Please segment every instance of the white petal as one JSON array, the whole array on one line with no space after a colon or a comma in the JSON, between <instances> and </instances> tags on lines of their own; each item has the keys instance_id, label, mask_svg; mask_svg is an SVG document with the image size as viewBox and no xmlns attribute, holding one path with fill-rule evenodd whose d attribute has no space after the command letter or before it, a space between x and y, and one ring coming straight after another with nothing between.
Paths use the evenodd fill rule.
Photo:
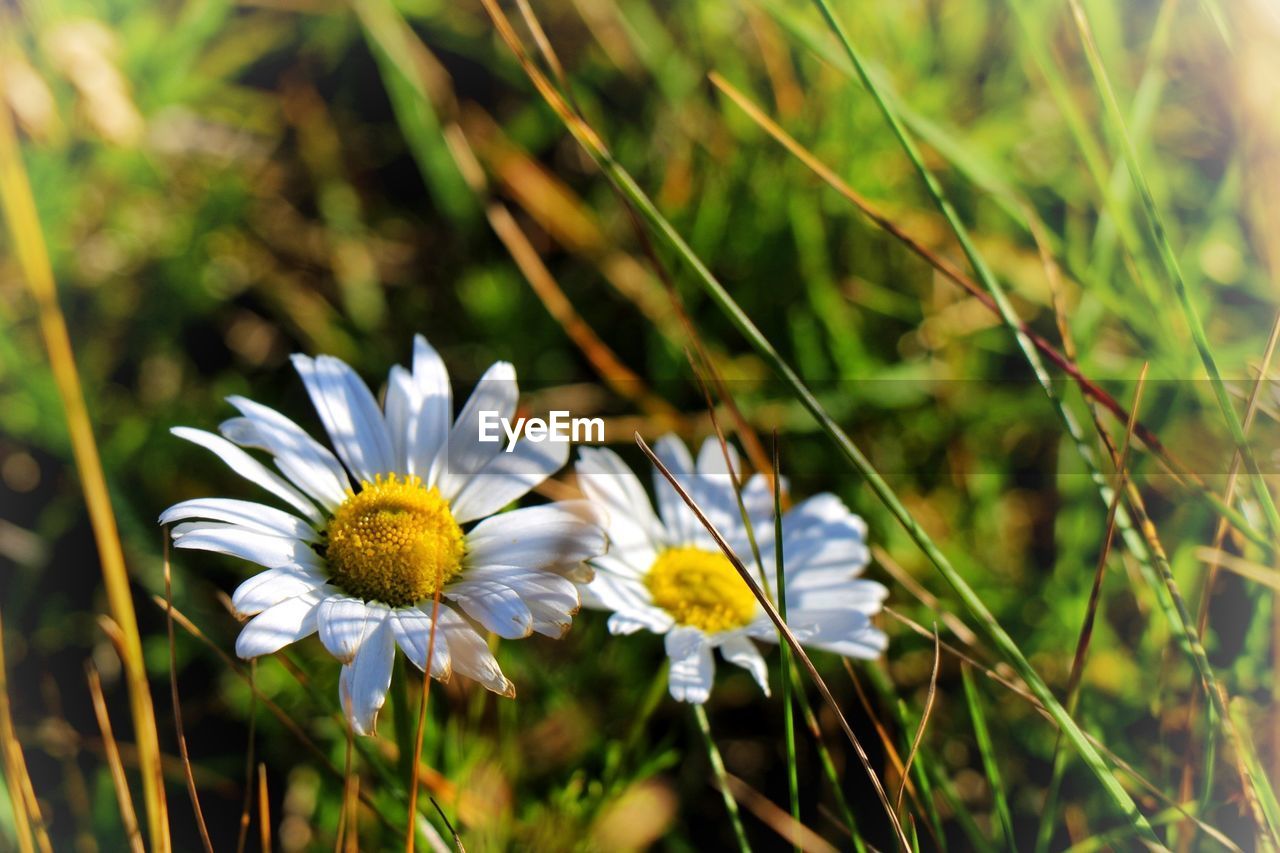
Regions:
<instances>
[{"instance_id":1,"label":"white petal","mask_svg":"<svg viewBox=\"0 0 1280 853\"><path fill-rule=\"evenodd\" d=\"M236 641L236 654L244 660L273 653L283 647L306 637L316 630L316 608L319 602L319 594L307 593L283 601L267 609L248 622L241 631Z\"/></svg>"},{"instance_id":2,"label":"white petal","mask_svg":"<svg viewBox=\"0 0 1280 853\"><path fill-rule=\"evenodd\" d=\"M240 500L219 498L204 498L183 501L165 510L159 518L159 524L168 524L185 519L199 518L235 524L253 531L311 542L318 540L319 536L311 525L284 511L258 503Z\"/></svg>"},{"instance_id":3,"label":"white petal","mask_svg":"<svg viewBox=\"0 0 1280 853\"><path fill-rule=\"evenodd\" d=\"M805 645L833 652L847 657L867 659L877 658L887 646L887 636L872 624L867 614L858 611L838 610L807 609L798 611L789 611L789 622L808 630L810 634L804 641Z\"/></svg>"},{"instance_id":4,"label":"white petal","mask_svg":"<svg viewBox=\"0 0 1280 853\"><path fill-rule=\"evenodd\" d=\"M655 467L653 473L654 488L659 513L668 535L668 545L692 544L701 525L683 500L660 471ZM675 436L669 434L661 437L654 444L654 453L686 491L694 477L693 462L688 450L681 440Z\"/></svg>"},{"instance_id":5,"label":"white petal","mask_svg":"<svg viewBox=\"0 0 1280 853\"><path fill-rule=\"evenodd\" d=\"M243 441L238 437L227 434L228 423L223 425L223 434L240 444L257 446L271 453L281 471L322 505L331 510L343 501L350 483L347 473L333 453L290 419L273 409L242 397L232 396L227 399L255 429L243 437L249 441Z\"/></svg>"},{"instance_id":6,"label":"white petal","mask_svg":"<svg viewBox=\"0 0 1280 853\"><path fill-rule=\"evenodd\" d=\"M741 476L741 465L739 455L735 446L727 441L723 448L718 437L714 435L707 437L700 448L695 467L697 474L704 476L723 476L727 477L730 470L736 475ZM732 470L725 464L726 447Z\"/></svg>"},{"instance_id":7,"label":"white petal","mask_svg":"<svg viewBox=\"0 0 1280 853\"><path fill-rule=\"evenodd\" d=\"M610 553L629 552L638 549L656 550L663 545L662 528L640 481L615 452L605 448L579 448L579 461L574 465L578 484L588 499L602 509L606 517L606 529L610 542Z\"/></svg>"},{"instance_id":8,"label":"white petal","mask_svg":"<svg viewBox=\"0 0 1280 853\"><path fill-rule=\"evenodd\" d=\"M210 551L240 558L270 568L292 564L310 567L318 567L322 565L320 558L306 543L275 535L256 532L234 525L227 525L217 522L184 522L173 527L174 547Z\"/></svg>"},{"instance_id":9,"label":"white petal","mask_svg":"<svg viewBox=\"0 0 1280 853\"><path fill-rule=\"evenodd\" d=\"M491 443L479 441L480 412L494 412L498 418L512 418L518 401L518 389L514 368L507 362L498 362L491 366L479 381L448 434L446 444L441 448L432 469L432 480L446 499L452 500L471 477L502 451L503 440Z\"/></svg>"},{"instance_id":10,"label":"white petal","mask_svg":"<svg viewBox=\"0 0 1280 853\"><path fill-rule=\"evenodd\" d=\"M582 596L584 605L596 609L602 609L622 613L653 609L651 596L640 578L636 576L619 574L609 571L601 565L602 560L593 561L598 567L595 577L589 583L582 586Z\"/></svg>"},{"instance_id":11,"label":"white petal","mask_svg":"<svg viewBox=\"0 0 1280 853\"><path fill-rule=\"evenodd\" d=\"M457 522L464 523L495 513L510 503L522 497L565 465L569 454L569 444L565 442L534 442L523 440L518 442L512 451L497 454L483 468L464 483L452 500L451 507Z\"/></svg>"},{"instance_id":12,"label":"white petal","mask_svg":"<svg viewBox=\"0 0 1280 853\"><path fill-rule=\"evenodd\" d=\"M711 649L704 634L698 629L686 626L677 626L665 635L665 647L670 660L669 681L669 692L674 699L697 704L705 703L709 697L714 675L714 662Z\"/></svg>"},{"instance_id":13,"label":"white petal","mask_svg":"<svg viewBox=\"0 0 1280 853\"><path fill-rule=\"evenodd\" d=\"M770 696L767 665L761 653L751 641L745 637L739 636L727 640L722 643L718 647L722 656L728 662L748 670L762 689L766 696Z\"/></svg>"},{"instance_id":14,"label":"white petal","mask_svg":"<svg viewBox=\"0 0 1280 853\"><path fill-rule=\"evenodd\" d=\"M849 579L842 577L820 585L812 583L796 588L789 579L787 593L788 605L800 609L838 609L856 611L869 615L880 612L889 590L879 582L862 579ZM797 585L806 577L797 578Z\"/></svg>"},{"instance_id":15,"label":"white petal","mask_svg":"<svg viewBox=\"0 0 1280 853\"><path fill-rule=\"evenodd\" d=\"M483 639L463 618L447 607L440 606L440 628L444 630L447 638L453 668L455 672L477 681L490 690L510 698L515 697L515 687L503 674L496 660Z\"/></svg>"},{"instance_id":16,"label":"white petal","mask_svg":"<svg viewBox=\"0 0 1280 853\"><path fill-rule=\"evenodd\" d=\"M364 383L345 362L330 356L320 356L313 360L303 355L294 355L293 361L306 386L313 403L339 456L350 471L360 480L373 482L377 475L396 472L391 444L381 412L372 394Z\"/></svg>"},{"instance_id":17,"label":"white petal","mask_svg":"<svg viewBox=\"0 0 1280 853\"><path fill-rule=\"evenodd\" d=\"M588 501L564 501L556 503L519 509L493 516L479 523L466 537L466 565L476 567L493 565L533 568L575 564L604 553L606 541L599 514Z\"/></svg>"},{"instance_id":18,"label":"white petal","mask_svg":"<svg viewBox=\"0 0 1280 853\"><path fill-rule=\"evenodd\" d=\"M448 437L452 415L452 395L449 375L442 359L421 335L416 335L414 342L412 377L417 388L420 402L417 423L413 430L413 443L407 448L408 458L407 472L418 475L432 484L432 467Z\"/></svg>"},{"instance_id":19,"label":"white petal","mask_svg":"<svg viewBox=\"0 0 1280 853\"><path fill-rule=\"evenodd\" d=\"M397 471L408 472L410 452L417 426L420 401L410 373L397 364L390 369L384 400L384 418Z\"/></svg>"},{"instance_id":20,"label":"white petal","mask_svg":"<svg viewBox=\"0 0 1280 853\"><path fill-rule=\"evenodd\" d=\"M383 705L391 682L394 659L395 645L390 620L384 610L382 621L369 632L351 663L343 666L340 677L340 694L345 712L353 729L358 735L374 734L378 713Z\"/></svg>"},{"instance_id":21,"label":"white petal","mask_svg":"<svg viewBox=\"0 0 1280 853\"><path fill-rule=\"evenodd\" d=\"M451 675L451 665L448 638L444 629L437 629L432 646L432 635L431 604L424 604L422 608L405 608L392 611L392 625L397 643L411 662L423 671L429 645L431 646L432 658L431 676L441 681L448 681ZM441 611L447 610L447 606L440 604Z\"/></svg>"},{"instance_id":22,"label":"white petal","mask_svg":"<svg viewBox=\"0 0 1280 853\"><path fill-rule=\"evenodd\" d=\"M514 591L532 614L532 631L555 638L562 637L571 627L573 616L580 610L581 602L577 585L560 576L546 571L508 568L472 569L467 576L468 580L490 580L504 584Z\"/></svg>"},{"instance_id":23,"label":"white petal","mask_svg":"<svg viewBox=\"0 0 1280 853\"><path fill-rule=\"evenodd\" d=\"M446 595L460 606L468 615L489 630L506 639L517 639L529 636L533 631L533 616L518 594L506 584L491 580L473 580L469 578L450 585L444 590Z\"/></svg>"},{"instance_id":24,"label":"white petal","mask_svg":"<svg viewBox=\"0 0 1280 853\"><path fill-rule=\"evenodd\" d=\"M232 604L237 614L243 617L255 615L278 604L287 599L318 590L325 585L323 579L297 566L287 566L268 569L253 576L240 584L232 595Z\"/></svg>"},{"instance_id":25,"label":"white petal","mask_svg":"<svg viewBox=\"0 0 1280 853\"><path fill-rule=\"evenodd\" d=\"M358 652L369 633L387 617L387 608L345 596L331 596L322 602L317 609L317 625L319 638L330 654L343 663L350 663Z\"/></svg>"},{"instance_id":26,"label":"white petal","mask_svg":"<svg viewBox=\"0 0 1280 853\"><path fill-rule=\"evenodd\" d=\"M682 483L701 510L736 552L742 555L751 555L751 550L737 493L725 459L725 450L714 435L705 440L699 452L695 476ZM761 483L756 481L749 496L744 487L743 502L750 496L752 501L749 517L758 541L767 537L767 528L772 528L772 497L762 507L759 493ZM704 525L696 519L685 504L685 510L693 520L694 530L692 541L702 547L714 550L718 547ZM741 466L737 452L732 444L726 444L734 472L740 472Z\"/></svg>"},{"instance_id":27,"label":"white petal","mask_svg":"<svg viewBox=\"0 0 1280 853\"><path fill-rule=\"evenodd\" d=\"M674 623L670 616L657 608L638 608L634 610L614 612L609 618L607 625L610 632L615 635L629 635L643 629L660 634L666 633Z\"/></svg>"},{"instance_id":28,"label":"white petal","mask_svg":"<svg viewBox=\"0 0 1280 853\"><path fill-rule=\"evenodd\" d=\"M175 436L192 442L212 451L236 473L280 498L316 523L323 523L323 516L310 501L294 488L239 447L222 437L205 431L184 427L173 427L170 432Z\"/></svg>"}]
</instances>

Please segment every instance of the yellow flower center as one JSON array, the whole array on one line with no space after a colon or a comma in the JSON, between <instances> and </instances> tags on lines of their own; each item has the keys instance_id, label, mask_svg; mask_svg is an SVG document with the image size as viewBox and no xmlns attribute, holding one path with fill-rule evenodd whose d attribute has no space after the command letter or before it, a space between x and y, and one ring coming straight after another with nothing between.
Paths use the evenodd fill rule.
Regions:
<instances>
[{"instance_id":1,"label":"yellow flower center","mask_svg":"<svg viewBox=\"0 0 1280 853\"><path fill-rule=\"evenodd\" d=\"M753 620L758 603L749 588L723 553L691 547L669 548L659 554L644 579L654 604L666 611L679 624L693 626L707 633L716 633L744 626Z\"/></svg>"},{"instance_id":2,"label":"yellow flower center","mask_svg":"<svg viewBox=\"0 0 1280 853\"><path fill-rule=\"evenodd\" d=\"M348 498L337 508L328 527L326 556L333 582L350 595L369 601L378 601L393 607L405 606L431 597L460 571L464 548L463 534L446 501L435 487L428 489L416 475L400 478L393 474L375 477L375 483L362 482L359 493L348 490Z\"/></svg>"}]
</instances>

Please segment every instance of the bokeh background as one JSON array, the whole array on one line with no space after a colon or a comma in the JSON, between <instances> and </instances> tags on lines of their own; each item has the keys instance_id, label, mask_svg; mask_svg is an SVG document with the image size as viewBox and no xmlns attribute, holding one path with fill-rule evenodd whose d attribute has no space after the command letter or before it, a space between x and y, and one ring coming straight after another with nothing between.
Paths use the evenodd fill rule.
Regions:
<instances>
[{"instance_id":1,"label":"bokeh background","mask_svg":"<svg viewBox=\"0 0 1280 853\"><path fill-rule=\"evenodd\" d=\"M606 439L640 469L632 432L703 438L711 427L687 354L704 348L744 418L765 439L777 428L793 495L833 491L867 519L876 557L867 573L892 589L889 605L985 663L996 657L965 628L952 592L674 255L652 238L538 95L478 0L0 3L0 107L12 116L117 517L156 708L175 850L200 849L174 738L158 512L185 497L249 494L213 457L168 435L174 424L211 429L232 413L222 398L242 393L317 429L289 353L340 355L376 386L422 332L445 356L460 396L491 361L513 361L530 411L559 407L607 418ZM955 238L816 10L794 0L533 2L582 112L696 253L860 445L1053 688L1062 696L1105 536L1107 508L1001 318L884 232L774 140L707 77L717 72L921 244L963 266ZM1233 447L1125 168L1117 126L1107 120L1068 4L1038 0L835 4L1022 318L1127 407L1148 364L1141 419L1214 494L1225 490ZM584 612L567 638L501 644L498 654L520 697L506 702L460 680L432 691L422 779L469 849L711 849L733 841L692 717L662 693L660 637L609 638L603 615ZM1280 396L1263 372L1280 271L1280 17L1266 0L1085 2L1083 6L1235 407L1257 392L1250 434L1261 467L1273 472ZM12 717L55 848L125 850L125 832L84 672L94 664L141 811L128 699L117 655L97 616L109 609L59 396L12 224L0 238L0 605ZM1109 554L1077 718L1164 796L1124 779L1169 846L1221 847L1168 808L1176 800L1249 850L1257 832L1232 744L1206 734L1203 692L1144 574L1119 539ZM273 845L284 851L333 847L344 783L263 706L212 648L179 629L173 651L194 775L215 849L235 849L246 788L262 762ZM1211 502L1136 445L1128 462L1192 613L1208 602L1207 652L1270 777L1280 771L1274 557L1232 529L1222 546L1244 569L1224 568L1205 599L1205 554L1220 518ZM992 746L979 746L957 659L944 651L920 760L937 812L923 847L1033 846L1055 747L1054 729L1022 698L976 673ZM764 700L745 673L722 665L708 715L730 773L742 780L746 830L759 849L782 848L788 788L779 699ZM866 703L838 658L815 657L891 791L899 778L880 732L905 756L930 688L934 642L886 615L891 647L882 661L853 665ZM259 663L255 683L340 768L347 740L335 718L337 669L313 640L281 660ZM228 653L238 627L220 601L249 570L228 558L180 552L172 562L174 604ZM1069 761L1051 846L1134 844L1093 775ZM889 850L894 837L833 716L818 718L857 821L870 844ZM851 846L810 736L801 730L797 758L804 825L840 850ZM380 737L356 763L366 791L397 815L396 793L373 764L395 769L399 751L390 707ZM1114 469L1076 385L1049 368L1109 481ZM397 849L401 838L365 808L358 824L365 849ZM1239 484L1234 506L1274 543L1251 487ZM18 833L8 805L0 809L0 847ZM506 7L531 54L536 43L514 4ZM1007 799L1016 838L1005 838L996 810ZM1102 415L1113 444L1124 444L1125 422Z\"/></svg>"}]
</instances>

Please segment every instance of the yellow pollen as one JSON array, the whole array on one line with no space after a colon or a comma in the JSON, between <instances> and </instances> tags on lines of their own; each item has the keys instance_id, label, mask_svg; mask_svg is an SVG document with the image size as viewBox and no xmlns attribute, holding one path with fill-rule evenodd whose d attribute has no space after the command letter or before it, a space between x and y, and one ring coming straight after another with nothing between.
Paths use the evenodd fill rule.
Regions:
<instances>
[{"instance_id":1,"label":"yellow pollen","mask_svg":"<svg viewBox=\"0 0 1280 853\"><path fill-rule=\"evenodd\" d=\"M723 553L691 547L668 548L659 555L643 579L654 603L671 615L678 624L693 626L707 633L716 633L744 626L751 622L756 612L757 603L749 588Z\"/></svg>"},{"instance_id":2,"label":"yellow pollen","mask_svg":"<svg viewBox=\"0 0 1280 853\"><path fill-rule=\"evenodd\" d=\"M347 499L337 508L328 527L326 556L333 583L352 596L399 608L431 597L460 571L464 547L463 534L446 501L435 487L428 489L417 476L399 477L392 474L376 477L373 483L364 481L358 494L349 490Z\"/></svg>"}]
</instances>

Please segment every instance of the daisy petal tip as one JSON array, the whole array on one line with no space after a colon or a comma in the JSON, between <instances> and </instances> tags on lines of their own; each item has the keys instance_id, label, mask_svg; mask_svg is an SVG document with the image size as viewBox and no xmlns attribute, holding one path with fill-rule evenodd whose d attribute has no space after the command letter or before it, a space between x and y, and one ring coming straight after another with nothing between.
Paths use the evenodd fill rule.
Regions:
<instances>
[{"instance_id":1,"label":"daisy petal tip","mask_svg":"<svg viewBox=\"0 0 1280 853\"><path fill-rule=\"evenodd\" d=\"M505 698L512 699L516 699L516 688L513 682L506 680L504 689L498 693Z\"/></svg>"}]
</instances>

